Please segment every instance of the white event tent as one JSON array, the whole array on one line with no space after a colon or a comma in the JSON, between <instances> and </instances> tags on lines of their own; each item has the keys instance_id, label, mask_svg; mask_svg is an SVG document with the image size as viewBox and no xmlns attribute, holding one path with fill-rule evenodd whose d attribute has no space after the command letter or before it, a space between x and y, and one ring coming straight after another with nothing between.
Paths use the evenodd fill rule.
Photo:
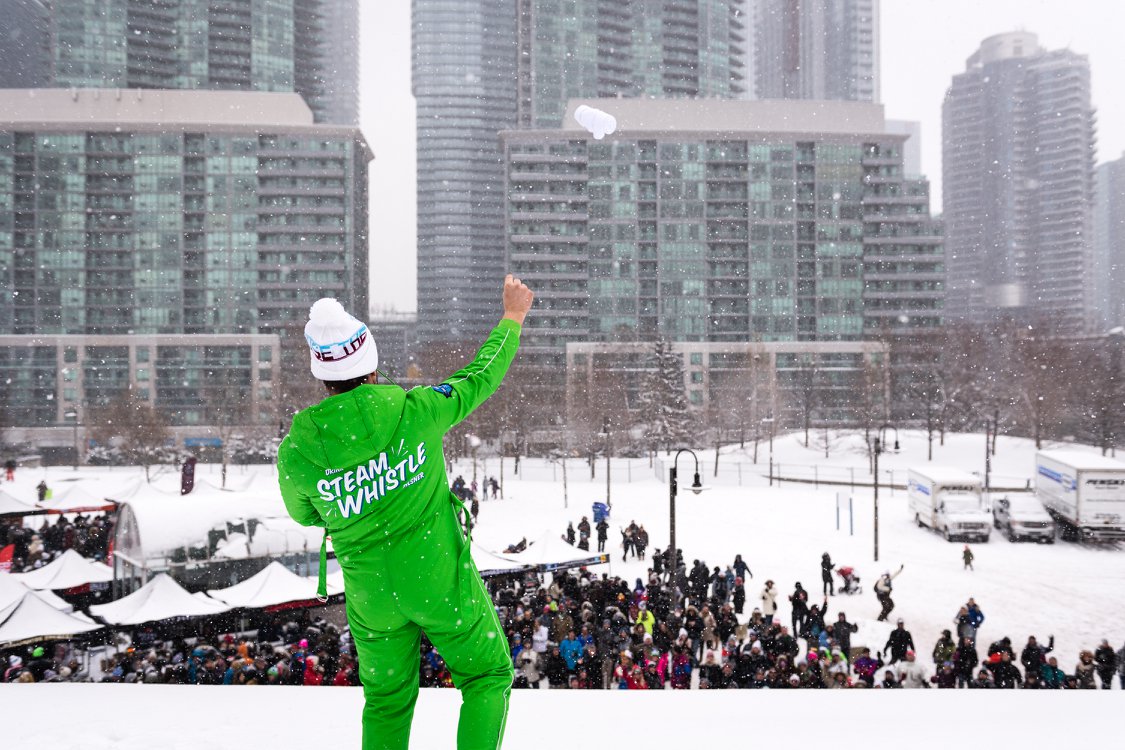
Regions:
<instances>
[{"instance_id":1,"label":"white event tent","mask_svg":"<svg viewBox=\"0 0 1125 750\"><path fill-rule=\"evenodd\" d=\"M18 580L16 575L5 573L0 573L0 620L6 611L13 608L28 592L33 593L54 609L66 613L73 612L73 607L60 597L48 590L44 591L34 591Z\"/></svg>"},{"instance_id":2,"label":"white event tent","mask_svg":"<svg viewBox=\"0 0 1125 750\"><path fill-rule=\"evenodd\" d=\"M13 578L36 591L70 589L93 583L105 583L113 581L113 570L105 564L82 557L77 551L71 549L64 552L61 556L42 568L19 574L12 574Z\"/></svg>"},{"instance_id":3,"label":"white event tent","mask_svg":"<svg viewBox=\"0 0 1125 750\"><path fill-rule=\"evenodd\" d=\"M227 588L210 590L208 594L215 599L233 607L242 608L264 608L299 602L305 602L316 599L317 580L295 574L279 562L274 561L261 571L248 579ZM334 582L330 582L328 588L329 595L341 593L343 589L341 583L338 587Z\"/></svg>"},{"instance_id":4,"label":"white event tent","mask_svg":"<svg viewBox=\"0 0 1125 750\"><path fill-rule=\"evenodd\" d=\"M102 629L101 625L93 622L81 615L69 614L53 608L36 593L28 591L14 606L0 612L0 647L10 647L32 642L46 640L64 639Z\"/></svg>"},{"instance_id":5,"label":"white event tent","mask_svg":"<svg viewBox=\"0 0 1125 750\"><path fill-rule=\"evenodd\" d=\"M218 601L191 594L166 574L157 575L138 590L127 596L109 603L91 606L89 612L113 625L137 625L180 617L194 617L216 615L230 610L230 606Z\"/></svg>"}]
</instances>

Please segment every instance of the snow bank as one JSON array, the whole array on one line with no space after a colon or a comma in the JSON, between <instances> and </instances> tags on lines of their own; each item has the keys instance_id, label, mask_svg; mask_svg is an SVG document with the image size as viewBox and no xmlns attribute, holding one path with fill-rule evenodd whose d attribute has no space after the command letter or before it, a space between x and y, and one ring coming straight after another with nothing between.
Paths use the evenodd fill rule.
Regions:
<instances>
[{"instance_id":1,"label":"snow bank","mask_svg":"<svg viewBox=\"0 0 1125 750\"><path fill-rule=\"evenodd\" d=\"M1089 691L1078 693L1003 691L899 691L877 695L854 691L521 691L513 691L503 747L511 749L569 750L586 742L592 747L609 747L628 725L628 745L656 750L698 746L704 737L708 747L793 746L794 738L826 738L829 745L840 750L863 749L889 744L919 750L946 750L969 737L975 746L1044 748L1072 746L1077 733L1092 740L1117 737L1117 694ZM13 719L4 723L5 743L12 747L97 750L196 750L242 750L247 747L268 747L272 750L305 750L310 747L359 748L362 694L359 688L143 686L56 684L52 685L0 685L0 704ZM460 696L456 690L422 690L414 716L411 748L454 748ZM126 720L118 706L128 706ZM58 720L64 705L65 721Z\"/></svg>"}]
</instances>

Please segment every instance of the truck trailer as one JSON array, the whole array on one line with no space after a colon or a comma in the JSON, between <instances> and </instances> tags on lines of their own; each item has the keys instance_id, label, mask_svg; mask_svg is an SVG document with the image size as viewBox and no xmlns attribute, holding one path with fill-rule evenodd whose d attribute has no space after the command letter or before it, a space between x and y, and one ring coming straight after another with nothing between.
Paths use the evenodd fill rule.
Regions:
<instances>
[{"instance_id":1,"label":"truck trailer","mask_svg":"<svg viewBox=\"0 0 1125 750\"><path fill-rule=\"evenodd\" d=\"M1073 450L1048 450L1038 452L1036 458L1036 494L1041 503L1060 525L1064 538L1097 541L1125 540L1125 463L1101 455Z\"/></svg>"},{"instance_id":2,"label":"truck trailer","mask_svg":"<svg viewBox=\"0 0 1125 750\"><path fill-rule=\"evenodd\" d=\"M982 483L980 477L960 469L928 466L923 468L910 468L908 475L908 494L910 511L918 525L928 527L940 533L950 542L955 538L974 539L984 542L988 542L992 526L992 518L982 494Z\"/></svg>"}]
</instances>

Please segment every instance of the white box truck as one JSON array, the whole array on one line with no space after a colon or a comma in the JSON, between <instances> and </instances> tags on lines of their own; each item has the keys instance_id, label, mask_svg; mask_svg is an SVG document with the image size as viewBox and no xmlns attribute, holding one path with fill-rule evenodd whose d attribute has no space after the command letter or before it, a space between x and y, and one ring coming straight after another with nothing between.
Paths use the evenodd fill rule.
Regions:
<instances>
[{"instance_id":1,"label":"white box truck","mask_svg":"<svg viewBox=\"0 0 1125 750\"><path fill-rule=\"evenodd\" d=\"M908 473L908 486L909 508L919 526L926 526L940 533L950 542L955 538L973 539L988 542L992 526L992 518L982 495L982 482L978 476L959 469L928 466L924 468L911 468Z\"/></svg>"},{"instance_id":2,"label":"white box truck","mask_svg":"<svg viewBox=\"0 0 1125 750\"><path fill-rule=\"evenodd\" d=\"M1102 541L1125 539L1125 463L1096 454L1070 450L1049 450L1038 452L1036 458L1036 496L1051 515L1059 522L1064 538Z\"/></svg>"}]
</instances>

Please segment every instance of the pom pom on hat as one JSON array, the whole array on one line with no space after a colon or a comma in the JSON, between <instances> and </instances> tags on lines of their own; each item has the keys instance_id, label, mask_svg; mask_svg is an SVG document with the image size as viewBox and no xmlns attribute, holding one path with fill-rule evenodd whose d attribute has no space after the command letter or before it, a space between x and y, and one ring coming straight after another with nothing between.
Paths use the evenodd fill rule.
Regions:
<instances>
[{"instance_id":1,"label":"pom pom on hat","mask_svg":"<svg viewBox=\"0 0 1125 750\"><path fill-rule=\"evenodd\" d=\"M377 348L366 325L348 313L335 298L323 298L316 301L310 309L309 320L304 329L305 337L310 350L310 366L313 376L323 381L342 381L361 377L374 373L378 366Z\"/></svg>"}]
</instances>

